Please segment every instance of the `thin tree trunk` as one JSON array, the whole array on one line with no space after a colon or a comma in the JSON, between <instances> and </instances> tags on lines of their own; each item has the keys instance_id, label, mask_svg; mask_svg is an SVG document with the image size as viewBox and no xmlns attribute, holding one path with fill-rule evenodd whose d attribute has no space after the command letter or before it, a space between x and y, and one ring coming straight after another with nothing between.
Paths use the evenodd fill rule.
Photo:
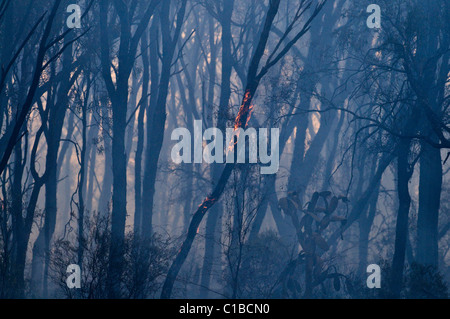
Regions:
<instances>
[{"instance_id":1,"label":"thin tree trunk","mask_svg":"<svg viewBox=\"0 0 450 319\"><path fill-rule=\"evenodd\" d=\"M135 159L135 204L134 227L134 234L140 236L141 232L142 218L142 157L144 146L144 117L148 107L148 93L150 74L149 54L148 53L148 34L146 30L143 34L141 41L141 49L143 68L142 93L139 110L138 121L137 145Z\"/></svg>"},{"instance_id":2,"label":"thin tree trunk","mask_svg":"<svg viewBox=\"0 0 450 319\"><path fill-rule=\"evenodd\" d=\"M85 93L83 98L82 115L82 120L81 118L82 126L82 145L80 153L80 160L79 183L78 196L79 200L78 207L78 263L82 270L83 263L84 249L84 232L85 210L85 199L84 195L86 184L86 168L87 136L87 118L88 114L87 110L89 103L89 97L90 89L91 85L90 78L87 78L87 85Z\"/></svg>"}]
</instances>

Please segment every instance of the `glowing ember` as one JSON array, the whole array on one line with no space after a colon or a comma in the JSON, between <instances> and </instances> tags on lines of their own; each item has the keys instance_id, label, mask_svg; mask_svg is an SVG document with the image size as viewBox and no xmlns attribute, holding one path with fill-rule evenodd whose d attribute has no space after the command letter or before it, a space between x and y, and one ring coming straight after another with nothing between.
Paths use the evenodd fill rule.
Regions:
<instances>
[{"instance_id":1,"label":"glowing ember","mask_svg":"<svg viewBox=\"0 0 450 319\"><path fill-rule=\"evenodd\" d=\"M216 199L208 197L206 197L206 199L198 206L200 210L201 209L205 209L205 210L209 208L216 200Z\"/></svg>"},{"instance_id":2,"label":"glowing ember","mask_svg":"<svg viewBox=\"0 0 450 319\"><path fill-rule=\"evenodd\" d=\"M242 126L241 122L241 118L247 113L248 113L252 106L247 105L248 100L251 98L250 92L248 91L247 91L244 97L241 108L240 109L235 121L235 125L234 128L235 130ZM245 125L249 124L248 123L248 121L251 115L251 113L249 113L248 116L248 118Z\"/></svg>"},{"instance_id":3,"label":"glowing ember","mask_svg":"<svg viewBox=\"0 0 450 319\"><path fill-rule=\"evenodd\" d=\"M247 127L251 117L253 109L253 105L248 105L248 101L250 100L251 96L249 91L247 91L244 97L241 107L237 116L235 120L234 131L235 131L242 127L242 117L243 119L247 113L247 118L244 126L244 130ZM240 131L238 131L236 135L236 142L234 142L234 135L232 138L229 143L229 145L227 149L227 153L231 152L234 150L234 146L236 145L239 138Z\"/></svg>"}]
</instances>

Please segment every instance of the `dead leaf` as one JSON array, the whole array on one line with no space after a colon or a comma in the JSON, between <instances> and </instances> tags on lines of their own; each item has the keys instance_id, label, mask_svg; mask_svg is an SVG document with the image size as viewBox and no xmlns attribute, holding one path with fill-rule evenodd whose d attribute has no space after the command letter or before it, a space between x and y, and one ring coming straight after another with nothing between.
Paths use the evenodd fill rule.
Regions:
<instances>
[{"instance_id":1,"label":"dead leaf","mask_svg":"<svg viewBox=\"0 0 450 319\"><path fill-rule=\"evenodd\" d=\"M338 203L338 198L335 196L333 196L330 201L330 202L327 213L330 214L331 214L336 210Z\"/></svg>"},{"instance_id":2,"label":"dead leaf","mask_svg":"<svg viewBox=\"0 0 450 319\"><path fill-rule=\"evenodd\" d=\"M316 244L322 249L326 251L328 251L329 247L327 243L323 237L317 233L313 233L313 235L312 235Z\"/></svg>"}]
</instances>

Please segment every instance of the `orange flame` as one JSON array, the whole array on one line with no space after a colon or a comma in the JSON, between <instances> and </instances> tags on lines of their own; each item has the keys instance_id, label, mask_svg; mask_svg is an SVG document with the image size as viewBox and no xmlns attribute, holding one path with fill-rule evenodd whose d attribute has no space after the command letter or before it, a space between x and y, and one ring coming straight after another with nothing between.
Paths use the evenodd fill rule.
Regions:
<instances>
[{"instance_id":1,"label":"orange flame","mask_svg":"<svg viewBox=\"0 0 450 319\"><path fill-rule=\"evenodd\" d=\"M203 202L198 206L199 210L200 208L204 209L208 209L211 204L212 204L217 200L214 198L212 198L208 196L209 197L205 197L207 198L203 200Z\"/></svg>"},{"instance_id":2,"label":"orange flame","mask_svg":"<svg viewBox=\"0 0 450 319\"><path fill-rule=\"evenodd\" d=\"M241 127L241 119L245 114L249 112L249 109L252 109L252 106L250 106L246 103L250 100L251 96L249 91L247 91L244 97L241 107L237 116L235 120L234 130L239 129L237 128ZM245 125L249 124L248 123L248 121L251 115L251 113L249 113L248 116L248 118Z\"/></svg>"},{"instance_id":3,"label":"orange flame","mask_svg":"<svg viewBox=\"0 0 450 319\"><path fill-rule=\"evenodd\" d=\"M246 103L250 100L251 96L250 91L246 91L241 107L235 120L234 131L238 130L240 127L244 126L245 129L248 125L249 121L250 121L253 110L253 105ZM229 145L227 149L227 153L234 151L234 147L239 139L240 130L236 135L236 142L234 142L234 135L232 138L229 143ZM247 115L246 123L242 126L241 120L245 115L246 113Z\"/></svg>"},{"instance_id":4,"label":"orange flame","mask_svg":"<svg viewBox=\"0 0 450 319\"><path fill-rule=\"evenodd\" d=\"M253 110L253 105L250 105L249 108L247 120L245 124L245 127L248 127L249 121L250 121Z\"/></svg>"}]
</instances>

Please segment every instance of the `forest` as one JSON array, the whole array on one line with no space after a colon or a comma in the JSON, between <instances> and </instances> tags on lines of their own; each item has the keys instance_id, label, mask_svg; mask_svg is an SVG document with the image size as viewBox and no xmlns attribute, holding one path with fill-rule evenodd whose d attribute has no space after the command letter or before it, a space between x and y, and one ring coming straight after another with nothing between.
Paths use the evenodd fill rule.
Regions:
<instances>
[{"instance_id":1,"label":"forest","mask_svg":"<svg viewBox=\"0 0 450 319\"><path fill-rule=\"evenodd\" d=\"M0 299L198 299L447 299L450 273L450 0L0 0ZM67 279L73 272L80 277L74 281Z\"/></svg>"}]
</instances>

